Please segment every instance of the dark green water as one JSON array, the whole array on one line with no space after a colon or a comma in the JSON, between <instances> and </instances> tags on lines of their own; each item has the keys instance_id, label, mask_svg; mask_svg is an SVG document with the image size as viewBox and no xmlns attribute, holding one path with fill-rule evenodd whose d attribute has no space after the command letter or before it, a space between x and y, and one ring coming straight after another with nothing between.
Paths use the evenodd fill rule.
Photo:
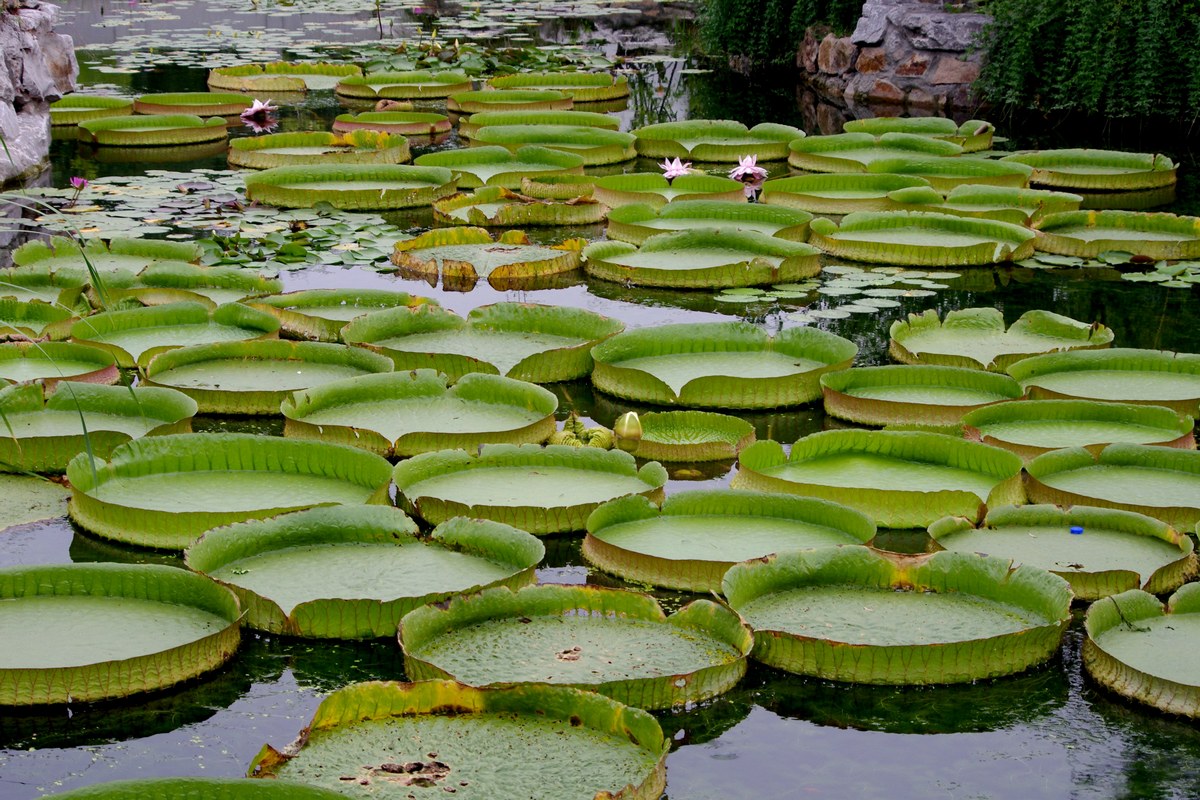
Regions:
<instances>
[{"instance_id":1,"label":"dark green water","mask_svg":"<svg viewBox=\"0 0 1200 800\"><path fill-rule=\"evenodd\" d=\"M733 692L695 708L657 714L674 747L668 761L668 795L675 800L818 797L905 798L1200 798L1200 731L1194 723L1164 717L1101 693L1084 678L1078 656L1081 626L1076 618L1057 658L1028 674L965 686L906 689L846 686L801 678L756 666ZM300 731L325 693L356 680L404 678L400 649L391 640L364 644L309 643L246 632L241 652L220 672L183 687L130 701L12 712L0 716L0 799L21 800L112 779L164 775L239 776L262 744L286 745ZM1200 352L1199 299L1190 291L1124 281L1108 270L1036 271L1006 267L969 270L931 297L901 298L902 307L818 324L859 344L859 365L887 363L887 324L907 312L989 306L1000 308L1009 322L1028 309L1046 309L1113 327L1119 345ZM580 277L559 288L501 293L486 286L461 294L360 268L323 268L283 274L287 289L334 286L391 287L434 297L458 313L495 300L514 299L588 307L635 325L740 318L777 330L796 306L729 306L704 293L637 290ZM679 61L649 64L633 77L634 93L622 128L685 116L805 124L801 93L791 82L769 83L721 71L693 74ZM996 120L1017 145L1084 145L1163 150L1182 162L1180 196L1172 211L1200 213L1195 140L1158 126L1104 127L1076 121ZM93 539L61 520L13 529L0 536L0 565L102 561L181 563L176 556L130 549ZM223 156L180 162L115 163L61 140L53 146L53 184L64 187L71 176L135 175L146 169L224 168ZM85 73L90 82L116 81L128 93L203 89L203 68L165 65L129 74ZM540 577L546 581L623 585L584 566L577 536L550 538ZM755 424L760 437L789 442L830 425L818 407L744 416ZM554 386L563 408L608 424L634 406L593 392L586 382ZM325 129L341 107L329 93L317 93L282 113L283 130ZM731 463L673 467L668 492L728 484ZM197 419L196 430L246 430L279 435L281 421ZM884 531L875 544L902 551L924 551L930 544L924 533ZM423 210L395 216L391 222L415 231L431 226L431 213ZM602 235L598 229L534 231L539 240ZM663 595L672 607L686 598Z\"/></svg>"}]
</instances>

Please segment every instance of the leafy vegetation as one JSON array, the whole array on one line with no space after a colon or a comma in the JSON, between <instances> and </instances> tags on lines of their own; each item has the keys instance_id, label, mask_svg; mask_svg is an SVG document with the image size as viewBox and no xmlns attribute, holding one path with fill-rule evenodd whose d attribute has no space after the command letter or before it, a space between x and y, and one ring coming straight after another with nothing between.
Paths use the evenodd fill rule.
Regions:
<instances>
[{"instance_id":1,"label":"leafy vegetation","mask_svg":"<svg viewBox=\"0 0 1200 800\"><path fill-rule=\"evenodd\" d=\"M838 31L850 31L861 13L862 3L855 0L707 0L701 17L700 42L710 54L747 57L755 66L789 63L794 60L796 49L808 27L816 25L828 25Z\"/></svg>"},{"instance_id":2,"label":"leafy vegetation","mask_svg":"<svg viewBox=\"0 0 1200 800\"><path fill-rule=\"evenodd\" d=\"M995 18L980 37L988 55L977 88L991 101L1016 108L1031 107L1047 110L1074 110L1114 117L1159 116L1194 119L1200 106L1200 50L1194 46L1200 38L1200 20L1194 0L1065 0L1051 4L1035 0L989 0L985 9Z\"/></svg>"}]
</instances>

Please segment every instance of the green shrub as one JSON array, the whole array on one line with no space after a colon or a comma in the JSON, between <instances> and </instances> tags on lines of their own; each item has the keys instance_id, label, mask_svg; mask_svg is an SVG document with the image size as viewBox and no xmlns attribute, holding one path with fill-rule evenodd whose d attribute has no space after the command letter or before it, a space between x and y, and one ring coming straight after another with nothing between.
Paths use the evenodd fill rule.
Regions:
<instances>
[{"instance_id":1,"label":"green shrub","mask_svg":"<svg viewBox=\"0 0 1200 800\"><path fill-rule=\"evenodd\" d=\"M1194 118L1200 110L1200 0L989 0L984 9L995 18L980 36L987 56L976 90L995 104L1048 110L1074 110L1114 117L1151 116Z\"/></svg>"},{"instance_id":2,"label":"green shrub","mask_svg":"<svg viewBox=\"0 0 1200 800\"><path fill-rule=\"evenodd\" d=\"M851 31L861 15L862 0L706 0L701 16L700 40L708 54L745 57L758 66L792 63L806 28L820 24L828 25L841 33Z\"/></svg>"}]
</instances>

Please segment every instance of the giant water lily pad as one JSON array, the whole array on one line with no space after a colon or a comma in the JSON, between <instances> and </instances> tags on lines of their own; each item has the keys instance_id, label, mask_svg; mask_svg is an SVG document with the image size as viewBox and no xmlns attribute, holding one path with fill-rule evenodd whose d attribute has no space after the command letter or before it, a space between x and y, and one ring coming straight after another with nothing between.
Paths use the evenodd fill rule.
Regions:
<instances>
[{"instance_id":1,"label":"giant water lily pad","mask_svg":"<svg viewBox=\"0 0 1200 800\"><path fill-rule=\"evenodd\" d=\"M596 179L593 194L596 200L612 208L635 203L659 207L677 199L745 202L744 184L732 179L713 175L695 174L682 175L669 181L659 173L629 173L618 175L611 175Z\"/></svg>"},{"instance_id":2,"label":"giant water lily pad","mask_svg":"<svg viewBox=\"0 0 1200 800\"><path fill-rule=\"evenodd\" d=\"M1080 446L1098 454L1109 443L1121 442L1158 445L1194 450L1197 445L1193 436L1194 420L1171 409L1157 406L1120 404L1082 400L1034 400L975 410L961 418L967 437L1007 449L1027 460L1055 449Z\"/></svg>"},{"instance_id":3,"label":"giant water lily pad","mask_svg":"<svg viewBox=\"0 0 1200 800\"><path fill-rule=\"evenodd\" d=\"M1084 198L1080 195L1054 191L998 186L963 184L944 194L929 187L906 188L891 192L888 196L902 210L928 211L961 216L991 219L1018 225L1025 225L1040 220L1050 214L1078 211Z\"/></svg>"},{"instance_id":4,"label":"giant water lily pad","mask_svg":"<svg viewBox=\"0 0 1200 800\"><path fill-rule=\"evenodd\" d=\"M686 120L648 125L632 131L637 138L636 146L639 156L655 158L678 158L690 160L735 163L747 155L755 155L758 161L782 160L788 157L788 143L804 137L804 131L790 126L774 123L761 123L750 129L740 122L725 120Z\"/></svg>"},{"instance_id":5,"label":"giant water lily pad","mask_svg":"<svg viewBox=\"0 0 1200 800\"><path fill-rule=\"evenodd\" d=\"M755 631L754 658L772 666L805 675L839 681L888 684L933 684L966 682L1016 673L1049 659L1056 651L1070 618L1071 592L1066 580L1031 566L1014 567L1005 559L946 552L917 556L890 555L863 547L849 546L787 553L734 566L724 577L723 594Z\"/></svg>"},{"instance_id":6,"label":"giant water lily pad","mask_svg":"<svg viewBox=\"0 0 1200 800\"><path fill-rule=\"evenodd\" d=\"M516 89L503 90L465 91L456 93L447 98L447 107L449 111L469 114L498 111L535 111L568 110L573 107L573 101L568 93L556 90Z\"/></svg>"},{"instance_id":7,"label":"giant water lily pad","mask_svg":"<svg viewBox=\"0 0 1200 800\"><path fill-rule=\"evenodd\" d=\"M413 370L338 381L297 393L283 402L281 410L286 420L284 436L325 440L360 447L382 455L403 457L441 449L476 450L485 443L541 443L555 430L556 395L536 385L499 376L476 373L464 375L449 389L446 376L431 370Z\"/></svg>"},{"instance_id":8,"label":"giant water lily pad","mask_svg":"<svg viewBox=\"0 0 1200 800\"><path fill-rule=\"evenodd\" d=\"M1151 213L1128 211L1076 211L1049 215L1038 223L1037 250L1064 255L1094 258L1107 251L1119 251L1147 258L1176 260L1200 258L1200 218L1163 213Z\"/></svg>"},{"instance_id":9,"label":"giant water lily pad","mask_svg":"<svg viewBox=\"0 0 1200 800\"><path fill-rule=\"evenodd\" d=\"M74 308L89 280L86 270L69 268L54 270L33 266L31 267L0 270L0 297L20 302L42 302L70 309Z\"/></svg>"},{"instance_id":10,"label":"giant water lily pad","mask_svg":"<svg viewBox=\"0 0 1200 800\"><path fill-rule=\"evenodd\" d=\"M482 127L518 125L522 126L547 125L583 126L617 131L620 126L620 118L609 114L587 111L566 110L560 111L519 111L504 111L482 112L470 115L459 122L459 132L462 137L472 138Z\"/></svg>"},{"instance_id":11,"label":"giant water lily pad","mask_svg":"<svg viewBox=\"0 0 1200 800\"><path fill-rule=\"evenodd\" d=\"M104 277L106 284L110 282L119 285L117 272L139 272L149 266L166 261L187 262L200 260L201 249L193 243L173 242L117 237L108 240L90 239L81 242L72 238L55 236L48 240L34 240L21 245L12 254L14 264L20 267L35 267L53 272L69 271L73 275L95 271Z\"/></svg>"},{"instance_id":12,"label":"giant water lily pad","mask_svg":"<svg viewBox=\"0 0 1200 800\"><path fill-rule=\"evenodd\" d=\"M183 549L209 528L321 505L388 503L389 468L386 460L358 449L325 443L245 434L184 434L138 439L116 447L108 460L89 459L85 452L71 461L66 472L73 491L69 511L74 522L98 535L126 543L166 549Z\"/></svg>"},{"instance_id":13,"label":"giant water lily pad","mask_svg":"<svg viewBox=\"0 0 1200 800\"><path fill-rule=\"evenodd\" d=\"M78 381L102 384L116 383L120 375L114 356L103 350L83 345L64 342L21 342L0 343L0 383L18 383L41 380L51 385L60 381Z\"/></svg>"},{"instance_id":14,"label":"giant water lily pad","mask_svg":"<svg viewBox=\"0 0 1200 800\"><path fill-rule=\"evenodd\" d=\"M72 93L50 104L50 117L52 126L69 126L73 127L82 122L114 116L128 116L133 114L133 101L126 98L76 94Z\"/></svg>"},{"instance_id":15,"label":"giant water lily pad","mask_svg":"<svg viewBox=\"0 0 1200 800\"><path fill-rule=\"evenodd\" d=\"M818 499L732 490L701 490L670 495L659 510L643 497L627 497L604 504L590 515L582 552L591 563L626 580L692 592L720 592L722 576L736 563L796 549L866 543L875 536L875 526L865 515L844 506Z\"/></svg>"},{"instance_id":16,"label":"giant water lily pad","mask_svg":"<svg viewBox=\"0 0 1200 800\"><path fill-rule=\"evenodd\" d=\"M460 187L475 188L486 185L493 185L513 189L520 187L522 178L542 172L563 172L581 174L584 161L581 156L534 146L523 146L512 152L500 145L430 153L417 157L413 163L420 166L448 169L453 172Z\"/></svg>"},{"instance_id":17,"label":"giant water lily pad","mask_svg":"<svg viewBox=\"0 0 1200 800\"><path fill-rule=\"evenodd\" d=\"M308 208L323 202L344 210L388 210L431 205L434 200L453 194L456 188L455 176L448 170L433 166L387 165L323 165L278 167L245 176L247 198L259 203L290 208Z\"/></svg>"},{"instance_id":18,"label":"giant water lily pad","mask_svg":"<svg viewBox=\"0 0 1200 800\"><path fill-rule=\"evenodd\" d=\"M1176 591L1164 606L1151 594L1136 588L1101 600L1090 607L1085 622L1087 636L1082 651L1084 667L1092 678L1103 686L1128 698L1166 712L1193 718L1200 717L1200 660L1196 656L1196 645L1200 638L1200 584L1189 584Z\"/></svg>"},{"instance_id":19,"label":"giant water lily pad","mask_svg":"<svg viewBox=\"0 0 1200 800\"><path fill-rule=\"evenodd\" d=\"M362 130L342 134L319 131L282 133L236 139L231 143L228 158L230 166L256 169L297 165L338 164L398 164L410 160L409 146L405 136Z\"/></svg>"},{"instance_id":20,"label":"giant water lily pad","mask_svg":"<svg viewBox=\"0 0 1200 800\"><path fill-rule=\"evenodd\" d=\"M595 386L605 392L631 400L660 404L710 408L769 408L802 404L820 397L819 378L825 372L848 367L858 350L849 340L812 328L788 328L773 338L757 326L745 323L711 323L670 325L626 331L596 347L592 353L596 363L592 377Z\"/></svg>"},{"instance_id":21,"label":"giant water lily pad","mask_svg":"<svg viewBox=\"0 0 1200 800\"><path fill-rule=\"evenodd\" d=\"M453 127L446 115L427 112L399 111L386 111L339 115L334 119L332 130L336 133L345 133L358 130L368 130L408 136L435 136L446 133Z\"/></svg>"},{"instance_id":22,"label":"giant water lily pad","mask_svg":"<svg viewBox=\"0 0 1200 800\"><path fill-rule=\"evenodd\" d=\"M1029 498L1033 502L1067 505L1090 505L1136 512L1155 517L1181 530L1191 530L1200 520L1200 452L1135 444L1116 443L1106 447L1096 456L1083 447L1056 450L1037 457L1026 466Z\"/></svg>"},{"instance_id":23,"label":"giant water lily pad","mask_svg":"<svg viewBox=\"0 0 1200 800\"><path fill-rule=\"evenodd\" d=\"M492 519L539 535L584 529L587 516L602 502L637 493L659 503L667 477L665 468L653 461L638 469L632 456L624 452L556 445L543 447L532 445L484 445L478 457L458 449L421 454L398 464L392 474L405 509L434 525L458 515Z\"/></svg>"},{"instance_id":24,"label":"giant water lily pad","mask_svg":"<svg viewBox=\"0 0 1200 800\"><path fill-rule=\"evenodd\" d=\"M886 212L857 212L846 215L839 225L822 218L811 222L810 242L831 255L860 261L908 266L970 266L1022 260L1033 255L1035 234L1024 227L999 221L920 211L890 211Z\"/></svg>"},{"instance_id":25,"label":"giant water lily pad","mask_svg":"<svg viewBox=\"0 0 1200 800\"><path fill-rule=\"evenodd\" d=\"M1020 383L1033 399L1082 399L1167 406L1181 413L1195 417L1200 413L1200 356L1187 353L1126 348L1093 351L1079 350L1036 357L1017 362L1008 368L1009 374Z\"/></svg>"},{"instance_id":26,"label":"giant water lily pad","mask_svg":"<svg viewBox=\"0 0 1200 800\"><path fill-rule=\"evenodd\" d=\"M494 240L485 229L472 227L456 227L432 230L413 238L395 243L391 259L403 275L421 277L435 284L440 277L444 287L470 291L481 277L497 289L519 288L523 283L574 270L579 267L584 239L569 239L557 245L534 245L522 231L507 231Z\"/></svg>"},{"instance_id":27,"label":"giant water lily pad","mask_svg":"<svg viewBox=\"0 0 1200 800\"><path fill-rule=\"evenodd\" d=\"M438 305L434 300L401 292L384 290L336 289L318 289L298 291L253 299L250 304L272 314L279 320L282 330L294 338L333 342L339 341L341 329L352 320L370 313L384 309L401 307L412 308L427 304Z\"/></svg>"},{"instance_id":28,"label":"giant water lily pad","mask_svg":"<svg viewBox=\"0 0 1200 800\"><path fill-rule=\"evenodd\" d=\"M976 184L1023 188L1028 185L1032 168L1015 162L997 161L974 157L930 156L931 157L885 158L871 161L866 168L869 173L901 175L919 177L929 182L935 190L948 192L963 184Z\"/></svg>"},{"instance_id":29,"label":"giant water lily pad","mask_svg":"<svg viewBox=\"0 0 1200 800\"><path fill-rule=\"evenodd\" d=\"M808 237L808 226L812 219L811 213L798 210L755 203L695 200L684 203L669 203L661 207L639 204L626 205L613 210L608 216L607 238L640 246L651 236L665 232L706 228L747 231L797 242L805 242Z\"/></svg>"},{"instance_id":30,"label":"giant water lily pad","mask_svg":"<svg viewBox=\"0 0 1200 800\"><path fill-rule=\"evenodd\" d=\"M733 459L744 448L755 441L754 425L739 418L723 414L691 410L652 412L640 416L641 435L630 452L641 459L674 462L694 462Z\"/></svg>"},{"instance_id":31,"label":"giant water lily pad","mask_svg":"<svg viewBox=\"0 0 1200 800\"><path fill-rule=\"evenodd\" d=\"M520 587L535 581L534 568L544 554L543 544L532 535L498 523L458 518L442 524L427 540L420 538L416 524L398 509L379 506L317 508L210 530L186 551L187 565L233 590L247 611L246 624L256 629L294 636L347 639L392 637L403 615L424 604L497 585Z\"/></svg>"},{"instance_id":32,"label":"giant water lily pad","mask_svg":"<svg viewBox=\"0 0 1200 800\"><path fill-rule=\"evenodd\" d=\"M61 484L42 477L4 474L0 476L0 488L4 493L5 502L0 508L0 532L11 527L44 520L62 517L66 514L66 507L69 491Z\"/></svg>"},{"instance_id":33,"label":"giant water lily pad","mask_svg":"<svg viewBox=\"0 0 1200 800\"><path fill-rule=\"evenodd\" d=\"M420 607L403 617L398 637L405 654L405 675L416 680L449 678L471 686L495 686L534 682L585 688L638 708L669 708L710 698L728 691L744 674L753 635L732 610L708 600L697 600L668 616L652 597L628 591L590 587L542 585L516 591L500 588L452 598L445 605Z\"/></svg>"},{"instance_id":34,"label":"giant water lily pad","mask_svg":"<svg viewBox=\"0 0 1200 800\"><path fill-rule=\"evenodd\" d=\"M391 359L360 348L337 344L275 340L223 342L186 347L157 354L144 369L145 383L179 390L196 400L202 413L239 414L277 414L281 404L292 392L351 377L392 371Z\"/></svg>"},{"instance_id":35,"label":"giant water lily pad","mask_svg":"<svg viewBox=\"0 0 1200 800\"><path fill-rule=\"evenodd\" d=\"M362 75L361 69L354 64L310 63L277 61L260 64L248 64L215 68L210 71L207 81L208 87L213 90L257 93L261 94L305 92L309 90L330 90L343 78Z\"/></svg>"},{"instance_id":36,"label":"giant water lily pad","mask_svg":"<svg viewBox=\"0 0 1200 800\"><path fill-rule=\"evenodd\" d=\"M216 116L206 120L194 114L175 114L159 115L112 116L78 123L79 140L97 145L136 147L158 147L191 145L203 143L224 141L228 134L224 120Z\"/></svg>"},{"instance_id":37,"label":"giant water lily pad","mask_svg":"<svg viewBox=\"0 0 1200 800\"><path fill-rule=\"evenodd\" d=\"M469 90L472 84L470 77L461 72L443 72L412 71L408 72L379 72L358 76L349 76L339 81L334 89L337 94L344 97L373 100L378 98L395 99L441 98L449 95Z\"/></svg>"},{"instance_id":38,"label":"giant water lily pad","mask_svg":"<svg viewBox=\"0 0 1200 800\"><path fill-rule=\"evenodd\" d=\"M167 115L190 114L202 117L237 116L252 105L251 99L244 94L211 92L180 92L174 93L144 94L134 101L134 114Z\"/></svg>"},{"instance_id":39,"label":"giant water lily pad","mask_svg":"<svg viewBox=\"0 0 1200 800\"><path fill-rule=\"evenodd\" d=\"M138 309L100 313L76 322L71 329L72 340L113 353L119 367L144 366L159 353L179 347L229 341L277 338L280 323L271 314L236 303L226 304L211 311L200 303L185 302L151 306Z\"/></svg>"},{"instance_id":40,"label":"giant water lily pad","mask_svg":"<svg viewBox=\"0 0 1200 800\"><path fill-rule=\"evenodd\" d=\"M1052 571L1068 581L1077 600L1091 601L1139 587L1157 595L1173 591L1195 575L1198 566L1191 538L1164 523L1142 514L1083 506L1065 509L1050 505L1005 506L991 510L978 527L963 518L946 517L929 526L930 537L946 550L985 554Z\"/></svg>"},{"instance_id":41,"label":"giant water lily pad","mask_svg":"<svg viewBox=\"0 0 1200 800\"><path fill-rule=\"evenodd\" d=\"M580 156L585 166L613 164L632 159L636 156L633 134L596 127L546 124L531 125L492 125L477 130L471 139L471 146L500 146L514 152L527 145L532 145L565 152Z\"/></svg>"},{"instance_id":42,"label":"giant water lily pad","mask_svg":"<svg viewBox=\"0 0 1200 800\"><path fill-rule=\"evenodd\" d=\"M138 274L136 283L127 288L116 289L105 287L111 299L131 297L146 305L154 305L181 302L199 302L211 308L244 299L281 291L284 286L281 281L252 270L234 267L203 267L183 262L155 262Z\"/></svg>"},{"instance_id":43,"label":"giant water lily pad","mask_svg":"<svg viewBox=\"0 0 1200 800\"><path fill-rule=\"evenodd\" d=\"M794 140L789 145L788 164L793 167L813 172L866 172L868 164L877 160L925 156L930 157L958 156L964 148L951 142L906 133L888 132L877 136L863 132L809 137Z\"/></svg>"},{"instance_id":44,"label":"giant water lily pad","mask_svg":"<svg viewBox=\"0 0 1200 800\"><path fill-rule=\"evenodd\" d=\"M297 744L283 753L266 746L251 767L251 774L324 786L354 797L376 797L381 786L398 795L443 787L462 792L468 787L480 797L527 797L533 800L655 800L665 787L665 755L669 745L652 715L595 693L564 687L530 685L507 688L477 689L449 681L424 681L410 684L376 682L356 684L333 692L322 702Z\"/></svg>"},{"instance_id":45,"label":"giant water lily pad","mask_svg":"<svg viewBox=\"0 0 1200 800\"><path fill-rule=\"evenodd\" d=\"M198 676L221 665L231 657L239 644L239 603L229 591L204 578L176 568L145 564L132 566L107 563L0 569L0 597L6 610L0 619L0 632L6 645L0 660L0 705L30 705L94 701L161 689Z\"/></svg>"},{"instance_id":46,"label":"giant water lily pad","mask_svg":"<svg viewBox=\"0 0 1200 800\"><path fill-rule=\"evenodd\" d=\"M1061 149L1015 154L1003 158L1006 162L1023 164L1033 168L1031 183L1073 191L1126 191L1158 188L1173 185L1176 181L1176 165L1165 155L1091 149Z\"/></svg>"},{"instance_id":47,"label":"giant water lily pad","mask_svg":"<svg viewBox=\"0 0 1200 800\"><path fill-rule=\"evenodd\" d=\"M191 431L191 419L197 411L195 402L178 392L159 388L102 386L79 383L61 383L48 396L42 384L24 384L0 389L0 470L24 472L63 472L70 460L80 453L89 451L100 457L107 457L117 445L138 437Z\"/></svg>"},{"instance_id":48,"label":"giant water lily pad","mask_svg":"<svg viewBox=\"0 0 1200 800\"><path fill-rule=\"evenodd\" d=\"M964 153L990 149L995 128L991 123L980 120L968 120L960 124L951 119L943 117L878 117L874 118L849 120L844 125L844 131L852 133L866 133L876 136L892 133L900 133L944 140L962 146Z\"/></svg>"},{"instance_id":49,"label":"giant water lily pad","mask_svg":"<svg viewBox=\"0 0 1200 800\"><path fill-rule=\"evenodd\" d=\"M499 303L473 309L465 319L437 307L380 311L352 322L343 331L344 340L384 353L394 361L397 369L433 368L455 379L471 372L493 373L534 383L548 383L581 378L592 372L591 347L624 328L621 323L581 309L513 303Z\"/></svg>"},{"instance_id":50,"label":"giant water lily pad","mask_svg":"<svg viewBox=\"0 0 1200 800\"><path fill-rule=\"evenodd\" d=\"M893 365L877 367L866 367L827 373L820 378L826 414L866 425L919 425L942 426L957 425L965 414L976 409L1021 398L1023 393L1019 384L1006 376L961 367Z\"/></svg>"},{"instance_id":51,"label":"giant water lily pad","mask_svg":"<svg viewBox=\"0 0 1200 800\"><path fill-rule=\"evenodd\" d=\"M762 186L760 202L771 205L778 205L819 214L847 214L859 211L883 211L897 208L898 204L889 196L892 192L908 189L930 189L929 182L920 177L882 174L833 173L829 174L805 175L767 180Z\"/></svg>"},{"instance_id":52,"label":"giant water lily pad","mask_svg":"<svg viewBox=\"0 0 1200 800\"><path fill-rule=\"evenodd\" d=\"M167 797L194 800L336 800L344 796L332 791L285 781L259 781L248 779L180 777L176 778L151 778L108 782L63 793L57 796L71 800L141 800L148 797Z\"/></svg>"},{"instance_id":53,"label":"giant water lily pad","mask_svg":"<svg viewBox=\"0 0 1200 800\"><path fill-rule=\"evenodd\" d=\"M685 288L739 287L766 284L793 282L816 276L820 272L819 251L811 245L782 239L753 231L701 228L657 234L649 237L640 246L619 241L594 242L584 250L586 272L591 276L628 285Z\"/></svg>"},{"instance_id":54,"label":"giant water lily pad","mask_svg":"<svg viewBox=\"0 0 1200 800\"><path fill-rule=\"evenodd\" d=\"M565 93L576 103L607 101L629 96L628 78L624 75L616 75L609 73L563 72L521 72L513 74L493 77L488 80L488 86L499 90L522 89L535 89L559 91Z\"/></svg>"},{"instance_id":55,"label":"giant water lily pad","mask_svg":"<svg viewBox=\"0 0 1200 800\"><path fill-rule=\"evenodd\" d=\"M985 505L1023 502L1024 496L1021 480L1021 458L997 448L936 433L872 431L851 429L812 434L796 442L788 455L777 441L759 441L739 455L739 471L731 485L738 488L791 493L833 500L864 512L882 527L905 528L925 527L943 516L954 515L976 520L983 516Z\"/></svg>"},{"instance_id":56,"label":"giant water lily pad","mask_svg":"<svg viewBox=\"0 0 1200 800\"><path fill-rule=\"evenodd\" d=\"M39 338L62 339L69 335L70 327L77 318L73 309L36 299L28 301L0 297L0 339L23 338L35 339Z\"/></svg>"},{"instance_id":57,"label":"giant water lily pad","mask_svg":"<svg viewBox=\"0 0 1200 800\"><path fill-rule=\"evenodd\" d=\"M534 197L499 186L484 186L471 193L461 194L434 202L434 217L438 222L460 225L518 227L532 225L542 226L583 225L601 222L607 217L607 207L587 197L576 197L565 201Z\"/></svg>"},{"instance_id":58,"label":"giant water lily pad","mask_svg":"<svg viewBox=\"0 0 1200 800\"><path fill-rule=\"evenodd\" d=\"M940 321L936 310L931 309L919 314L910 314L907 320L897 320L891 324L889 353L897 360L909 364L930 364L1002 371L1020 360L1045 353L1073 350L1105 348L1112 344L1114 333L1099 323L1086 324L1048 311L1035 310L1024 313L1006 331L1002 312L998 308L965 308L949 312Z\"/></svg>"}]
</instances>

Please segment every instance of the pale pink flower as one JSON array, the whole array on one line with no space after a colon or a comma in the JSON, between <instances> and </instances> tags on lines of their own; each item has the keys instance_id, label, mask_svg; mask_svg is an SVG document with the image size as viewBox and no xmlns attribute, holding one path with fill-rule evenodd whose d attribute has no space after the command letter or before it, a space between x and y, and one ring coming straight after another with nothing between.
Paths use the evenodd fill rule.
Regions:
<instances>
[{"instance_id":1,"label":"pale pink flower","mask_svg":"<svg viewBox=\"0 0 1200 800\"><path fill-rule=\"evenodd\" d=\"M743 183L746 197L751 200L756 196L767 176L767 170L756 165L757 156L753 154L740 158L738 166L730 170L729 177Z\"/></svg>"},{"instance_id":2,"label":"pale pink flower","mask_svg":"<svg viewBox=\"0 0 1200 800\"><path fill-rule=\"evenodd\" d=\"M272 105L270 99L265 102L255 99L250 107L241 112L240 117L244 124L256 133L263 133L273 131L278 125L278 120L275 114L279 109Z\"/></svg>"},{"instance_id":3,"label":"pale pink flower","mask_svg":"<svg viewBox=\"0 0 1200 800\"><path fill-rule=\"evenodd\" d=\"M678 177L688 174L691 166L691 162L682 162L680 158L663 160L659 165L663 172L663 177L669 182Z\"/></svg>"},{"instance_id":4,"label":"pale pink flower","mask_svg":"<svg viewBox=\"0 0 1200 800\"><path fill-rule=\"evenodd\" d=\"M88 186L88 179L81 177L75 176L70 179L70 186L78 191L80 191Z\"/></svg>"}]
</instances>

